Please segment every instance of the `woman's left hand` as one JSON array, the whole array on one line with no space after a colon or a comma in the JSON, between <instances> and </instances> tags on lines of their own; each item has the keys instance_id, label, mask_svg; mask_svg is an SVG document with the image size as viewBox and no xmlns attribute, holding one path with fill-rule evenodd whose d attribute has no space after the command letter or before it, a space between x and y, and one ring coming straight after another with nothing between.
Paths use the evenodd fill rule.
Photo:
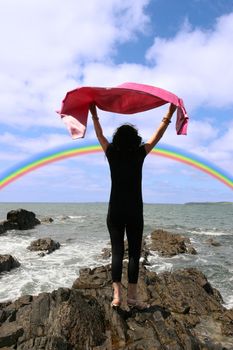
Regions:
<instances>
[{"instance_id":1,"label":"woman's left hand","mask_svg":"<svg viewBox=\"0 0 233 350\"><path fill-rule=\"evenodd\" d=\"M97 116L98 118L96 106L93 102L91 105L90 103L89 109L92 115L92 117L96 118Z\"/></svg>"}]
</instances>

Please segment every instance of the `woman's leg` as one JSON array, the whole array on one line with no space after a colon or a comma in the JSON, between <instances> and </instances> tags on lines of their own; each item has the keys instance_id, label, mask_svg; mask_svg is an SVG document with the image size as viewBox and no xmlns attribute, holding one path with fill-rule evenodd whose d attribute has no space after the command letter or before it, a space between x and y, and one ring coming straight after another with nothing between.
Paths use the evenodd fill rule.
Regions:
<instances>
[{"instance_id":1,"label":"woman's leg","mask_svg":"<svg viewBox=\"0 0 233 350\"><path fill-rule=\"evenodd\" d=\"M114 222L110 219L110 215L108 215L107 218L107 226L109 231L111 243L112 253L112 278L113 282L121 282L122 271L122 267L124 254L124 233L125 229L123 224L119 222Z\"/></svg>"},{"instance_id":2,"label":"woman's leg","mask_svg":"<svg viewBox=\"0 0 233 350\"><path fill-rule=\"evenodd\" d=\"M143 216L141 215L135 215L133 218L128 221L126 227L126 231L128 243L128 253L129 257L128 270L128 280L129 284L133 284L136 285L138 280L139 270L139 262L141 254L141 249L143 230Z\"/></svg>"},{"instance_id":3,"label":"woman's leg","mask_svg":"<svg viewBox=\"0 0 233 350\"><path fill-rule=\"evenodd\" d=\"M121 283L122 271L124 252L124 234L125 228L123 223L117 222L118 223L112 221L109 214L108 213L107 220L107 225L110 235L111 244L112 250L112 277L114 293L114 299L116 304L118 300L119 304L120 303L121 297Z\"/></svg>"},{"instance_id":4,"label":"woman's leg","mask_svg":"<svg viewBox=\"0 0 233 350\"><path fill-rule=\"evenodd\" d=\"M136 308L140 310L146 309L150 306L146 303L138 300L137 290L137 286L139 271L139 264L141 253L141 249L143 230L143 217L139 215L135 217L134 221L130 221L126 227L127 236L128 240L129 252L128 278L128 289L127 302L128 306Z\"/></svg>"}]
</instances>

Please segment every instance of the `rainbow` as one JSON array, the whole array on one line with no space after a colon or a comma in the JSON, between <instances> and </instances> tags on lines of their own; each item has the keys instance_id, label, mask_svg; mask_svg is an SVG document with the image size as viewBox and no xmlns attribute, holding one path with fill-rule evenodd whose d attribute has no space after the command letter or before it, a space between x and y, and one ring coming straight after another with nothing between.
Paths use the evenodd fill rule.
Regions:
<instances>
[{"instance_id":1,"label":"rainbow","mask_svg":"<svg viewBox=\"0 0 233 350\"><path fill-rule=\"evenodd\" d=\"M80 147L68 146L61 148L57 148L41 154L36 155L35 157L15 166L15 167L8 170L0 176L0 189L2 189L23 176L43 166L69 158L84 155L102 152L102 148L98 145L94 144ZM152 150L150 154L163 157L180 162L193 167L211 176L220 181L231 189L233 189L233 178L221 169L203 159L200 158L193 154L184 152L185 151L169 146L158 146Z\"/></svg>"}]
</instances>

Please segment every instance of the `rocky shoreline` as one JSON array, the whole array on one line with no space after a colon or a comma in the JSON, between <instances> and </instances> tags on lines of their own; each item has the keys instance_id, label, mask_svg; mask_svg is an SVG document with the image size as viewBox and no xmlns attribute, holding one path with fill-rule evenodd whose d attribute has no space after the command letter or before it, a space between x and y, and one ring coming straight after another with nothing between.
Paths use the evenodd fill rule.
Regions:
<instances>
[{"instance_id":1,"label":"rocky shoreline","mask_svg":"<svg viewBox=\"0 0 233 350\"><path fill-rule=\"evenodd\" d=\"M111 266L107 264L93 269L87 268L80 270L79 276L74 282L72 288L60 288L50 293L42 293L36 296L23 296L12 302L5 302L0 304L0 349L37 350L41 349L52 350L142 350L177 350L181 349L188 350L210 349L217 350L233 350L233 309L228 310L224 307L221 295L208 281L202 272L194 268L183 269L172 272L165 272L158 274L150 270L148 259L151 250L155 250L164 256L172 256L176 254L198 254L186 238L161 230L156 230L151 235L150 241L143 244L143 261L140 266L139 291L140 299L149 303L150 307L144 310L129 309L125 302L127 290L126 269L126 262L124 263L123 278L123 303L118 310L111 309L110 303L112 298L111 275ZM54 248L54 242L42 240L43 247L49 248L46 243L50 242ZM109 249L104 249L104 256L109 257L111 253ZM38 244L34 242L34 247L38 248ZM127 248L125 257L127 259Z\"/></svg>"}]
</instances>

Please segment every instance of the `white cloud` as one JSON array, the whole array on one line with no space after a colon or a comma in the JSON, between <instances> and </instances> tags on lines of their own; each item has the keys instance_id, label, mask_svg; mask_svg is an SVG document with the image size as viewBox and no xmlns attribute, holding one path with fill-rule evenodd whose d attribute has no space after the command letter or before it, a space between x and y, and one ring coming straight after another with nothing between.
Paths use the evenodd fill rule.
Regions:
<instances>
[{"instance_id":1,"label":"white cloud","mask_svg":"<svg viewBox=\"0 0 233 350\"><path fill-rule=\"evenodd\" d=\"M191 152L197 148L201 146L205 147L208 144L213 140L215 140L218 135L218 129L212 126L211 122L205 120L201 121L193 120L191 119L188 126L188 135L177 135L174 129L175 117L173 123L166 132L165 136L168 144L178 147Z\"/></svg>"},{"instance_id":2,"label":"white cloud","mask_svg":"<svg viewBox=\"0 0 233 350\"><path fill-rule=\"evenodd\" d=\"M82 78L82 67L84 62L101 60L108 61L114 52L116 43L127 41L139 32L144 30L149 18L144 13L144 8L149 0L140 0L135 4L133 0L113 0L109 1L97 0L86 1L79 5L76 0L69 0L65 3L60 0L37 0L33 1L27 0L2 0L0 16L0 38L2 50L0 60L0 76L1 80L0 95L1 110L0 119L3 124L24 124L28 126L35 124L59 127L58 121L54 122L53 117L54 110L59 107L65 91L74 88ZM31 112L38 116L36 121L27 117Z\"/></svg>"},{"instance_id":3,"label":"white cloud","mask_svg":"<svg viewBox=\"0 0 233 350\"><path fill-rule=\"evenodd\" d=\"M233 58L233 48L232 44L233 28L233 13L218 18L214 31L204 31L197 29L192 30L186 25L174 38L168 39L155 38L154 45L147 51L147 58L153 66L155 64L155 72L161 80L165 80L167 87L176 91L187 100L192 107L197 107L203 105L207 105L216 107L220 107L233 104L233 97L231 92L233 81L233 71L230 69Z\"/></svg>"},{"instance_id":4,"label":"white cloud","mask_svg":"<svg viewBox=\"0 0 233 350\"><path fill-rule=\"evenodd\" d=\"M44 0L37 0L33 1L27 0L2 0L1 3L1 37L2 43L6 49L3 51L2 60L8 67L12 64L11 69L16 62L18 67L24 67L28 69L28 74L32 68L35 73L35 68L39 71L44 69L72 63L78 58L89 59L93 60L107 57L111 52L116 41L123 41L128 40L136 32L143 29L148 20L143 11L144 7L148 2L148 0L138 0L136 6L132 0L112 0L107 2L102 0L91 0L78 4L76 0L61 1L53 0L48 1ZM25 72L21 72L22 76L25 77Z\"/></svg>"},{"instance_id":5,"label":"white cloud","mask_svg":"<svg viewBox=\"0 0 233 350\"><path fill-rule=\"evenodd\" d=\"M19 136L6 132L1 136L0 145L6 147L6 148L15 149L20 156L21 151L22 153L23 151L24 155L36 154L43 151L56 147L63 145L68 142L67 141L67 137L63 135L57 134L49 134L41 135L41 136L37 138L33 138L27 137L27 138Z\"/></svg>"},{"instance_id":6,"label":"white cloud","mask_svg":"<svg viewBox=\"0 0 233 350\"><path fill-rule=\"evenodd\" d=\"M233 152L233 125L230 125L226 131L226 133L213 142L210 146L210 148L218 149L220 151L224 150L225 151L229 151Z\"/></svg>"}]
</instances>

